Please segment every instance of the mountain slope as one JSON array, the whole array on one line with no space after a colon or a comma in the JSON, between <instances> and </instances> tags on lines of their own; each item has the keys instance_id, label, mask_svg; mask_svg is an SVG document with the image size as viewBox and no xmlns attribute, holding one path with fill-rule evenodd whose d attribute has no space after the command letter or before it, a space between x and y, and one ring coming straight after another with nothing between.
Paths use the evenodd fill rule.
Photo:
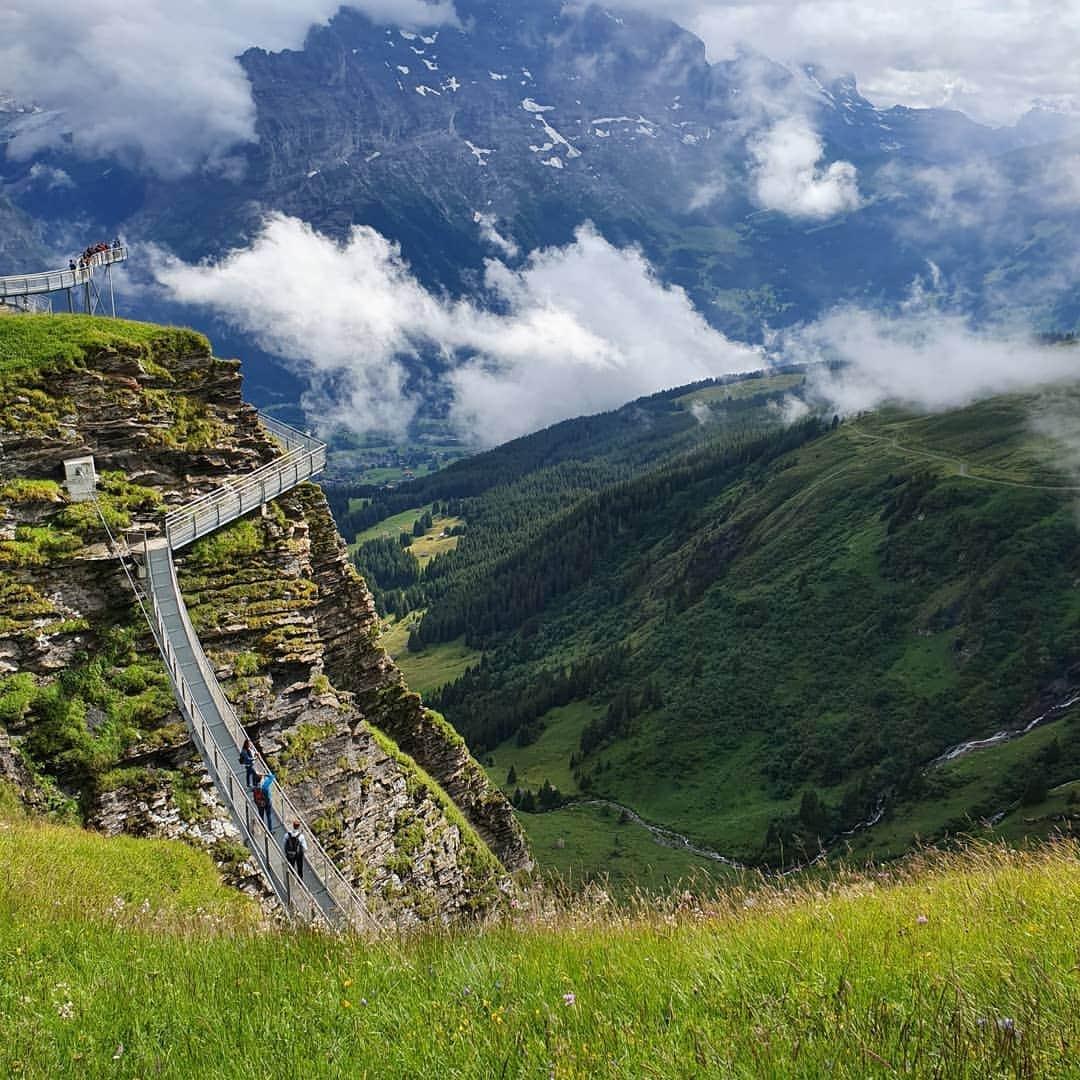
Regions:
<instances>
[{"instance_id":1,"label":"mountain slope","mask_svg":"<svg viewBox=\"0 0 1080 1080\"><path fill-rule=\"evenodd\" d=\"M1080 776L1072 718L1014 747L995 747L925 774L927 764L953 744L1025 725L1080 686L1080 621L1074 480L1062 468L1062 448L1034 428L1034 418L1074 411L1077 391L1060 389L923 418L885 412L836 425L812 422L778 433L761 426L732 442L718 423L701 429L704 445L684 456L664 457L635 477L604 478L587 452L575 465L587 482L577 489L542 467L445 506L466 524L455 552L437 557L402 600L427 609L412 638L435 655L457 636L484 653L483 663L432 697L481 755L493 753L493 777L513 792L507 773L551 778L563 793L610 798L709 847L745 860L786 860L886 812L858 841L865 848L889 851L1011 808L1039 777L1051 788ZM414 488L417 504L469 477L466 462ZM713 415L722 422L730 389L719 388ZM499 450L487 456L486 472L496 475ZM507 466L523 456L511 447ZM704 390L683 397L689 407Z\"/></svg>"}]
</instances>

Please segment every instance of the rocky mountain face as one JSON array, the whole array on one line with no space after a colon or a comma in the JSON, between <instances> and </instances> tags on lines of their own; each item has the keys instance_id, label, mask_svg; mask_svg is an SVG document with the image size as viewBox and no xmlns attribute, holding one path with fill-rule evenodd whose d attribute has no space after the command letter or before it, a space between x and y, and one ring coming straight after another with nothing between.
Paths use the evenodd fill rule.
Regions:
<instances>
[{"instance_id":1,"label":"rocky mountain face","mask_svg":"<svg viewBox=\"0 0 1080 1080\"><path fill-rule=\"evenodd\" d=\"M759 339L766 329L811 319L840 301L892 304L934 263L951 302L977 317L990 317L1006 298L1047 329L1070 330L1080 318L1076 289L1051 271L1069 259L1079 209L1063 184L1075 146L1066 127L1034 113L1015 128L992 130L949 110L879 109L860 94L854 80L815 70L788 70L754 54L710 64L700 40L665 19L543 0L459 0L460 25L420 32L379 24L348 8L310 34L302 50L271 53L252 48L241 59L257 108L258 142L236 148L238 169L168 182L135 173L115 161L87 162L52 152L33 162L0 161L2 189L25 212L56 230L75 220L164 244L191 261L246 243L269 211L286 212L340 238L355 224L370 225L396 242L423 283L458 294L479 292L484 259L568 242L588 219L613 243L640 245L665 281L682 284L711 323L742 339ZM859 205L825 218L801 217L763 203L756 189L762 165L753 148L777 123L792 118L822 139L823 157L810 172L819 178L838 160L856 168ZM10 111L0 117L0 142L27 117ZM0 272L19 262L9 253Z\"/></svg>"},{"instance_id":2,"label":"rocky mountain face","mask_svg":"<svg viewBox=\"0 0 1080 1080\"><path fill-rule=\"evenodd\" d=\"M101 831L186 837L209 848L234 875L254 886L254 872L187 736L147 627L93 503L71 504L59 483L65 458L94 455L104 521L121 548L135 548L144 532L157 533L164 512L255 468L279 452L242 399L238 364L213 357L204 338L192 333L77 320L86 337L44 345L49 361L0 374L0 776L24 790L30 799L70 812ZM370 594L352 569L319 489L309 484L188 548L178 564L181 584L204 645L244 723L321 840L373 902L383 922L406 924L429 918L449 918L493 903L501 875L527 865L529 857L507 801L493 790L452 729L405 688L400 674L375 642L377 624ZM0 320L0 335L17 324L42 328L53 320L20 317Z\"/></svg>"}]
</instances>

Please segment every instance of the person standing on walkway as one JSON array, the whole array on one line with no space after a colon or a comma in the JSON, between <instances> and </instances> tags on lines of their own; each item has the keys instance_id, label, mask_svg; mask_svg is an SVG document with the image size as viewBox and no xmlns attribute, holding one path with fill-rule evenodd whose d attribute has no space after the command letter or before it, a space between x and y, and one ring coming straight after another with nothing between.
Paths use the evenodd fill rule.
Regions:
<instances>
[{"instance_id":1,"label":"person standing on walkway","mask_svg":"<svg viewBox=\"0 0 1080 1080\"><path fill-rule=\"evenodd\" d=\"M271 786L275 779L274 774L269 772L266 776L256 772L254 776L253 798L257 811L269 830L273 831L273 821L271 795Z\"/></svg>"},{"instance_id":2,"label":"person standing on walkway","mask_svg":"<svg viewBox=\"0 0 1080 1080\"><path fill-rule=\"evenodd\" d=\"M284 844L284 852L287 862L292 866L300 880L303 881L304 873L304 860L307 848L307 842L302 830L300 821L294 820L287 832Z\"/></svg>"},{"instance_id":3,"label":"person standing on walkway","mask_svg":"<svg viewBox=\"0 0 1080 1080\"><path fill-rule=\"evenodd\" d=\"M253 744L250 739L245 739L239 758L239 763L244 766L246 771L245 784L250 789L254 787L255 765L255 752Z\"/></svg>"}]
</instances>

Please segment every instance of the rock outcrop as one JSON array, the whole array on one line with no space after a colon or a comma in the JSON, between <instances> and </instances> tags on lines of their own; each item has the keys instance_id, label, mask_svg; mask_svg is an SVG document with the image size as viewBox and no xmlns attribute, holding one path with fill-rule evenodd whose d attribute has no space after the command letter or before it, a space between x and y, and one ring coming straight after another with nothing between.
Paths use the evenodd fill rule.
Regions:
<instances>
[{"instance_id":1,"label":"rock outcrop","mask_svg":"<svg viewBox=\"0 0 1080 1080\"><path fill-rule=\"evenodd\" d=\"M122 548L135 548L144 533L160 532L163 512L250 471L280 452L242 400L238 363L216 359L197 334L94 320L73 358L49 357L0 376L0 717L18 751L66 797L77 800L87 823L104 831L182 837L210 848L238 882L250 885L253 874L174 708L170 688L110 536ZM349 563L319 488L307 484L180 553L179 580L204 645L250 733L320 838L371 901L382 922L403 925L429 918L448 918L493 903L501 875L529 863L524 841L505 799L493 789L454 731L410 693L375 639L377 622L370 594ZM96 460L102 521L94 503L71 504L59 484L63 460L89 454Z\"/></svg>"}]
</instances>

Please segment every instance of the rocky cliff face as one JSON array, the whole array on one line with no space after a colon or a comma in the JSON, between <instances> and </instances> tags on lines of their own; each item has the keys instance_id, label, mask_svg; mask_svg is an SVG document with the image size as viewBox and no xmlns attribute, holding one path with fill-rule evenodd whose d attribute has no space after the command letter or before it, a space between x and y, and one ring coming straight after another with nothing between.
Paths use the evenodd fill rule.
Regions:
<instances>
[{"instance_id":1,"label":"rocky cliff face","mask_svg":"<svg viewBox=\"0 0 1080 1080\"><path fill-rule=\"evenodd\" d=\"M30 767L37 799L72 807L91 825L107 831L186 837L210 847L240 882L254 873L189 741L149 634L104 524L123 548L160 529L162 512L249 471L279 452L242 400L238 364L216 359L199 335L99 320L19 319L22 326L83 328L76 342L46 343L44 359L0 376L0 720L18 749L4 775ZM179 561L180 582L203 642L250 733L340 866L372 897L383 920L404 924L431 917L448 917L492 902L501 873L527 865L528 853L508 806L442 719L426 711L375 642L375 616L369 593L348 562L320 491L310 484L190 547ZM87 453L96 458L103 524L93 503L71 504L59 484L63 460Z\"/></svg>"}]
</instances>

